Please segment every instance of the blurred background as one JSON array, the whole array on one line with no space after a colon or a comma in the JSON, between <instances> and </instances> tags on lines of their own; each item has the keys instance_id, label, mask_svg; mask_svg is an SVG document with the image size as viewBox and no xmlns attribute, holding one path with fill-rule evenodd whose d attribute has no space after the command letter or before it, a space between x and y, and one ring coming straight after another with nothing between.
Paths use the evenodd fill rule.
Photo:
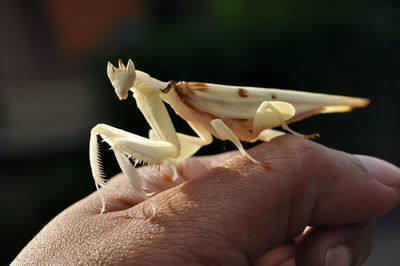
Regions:
<instances>
[{"instance_id":1,"label":"blurred background","mask_svg":"<svg viewBox=\"0 0 400 266\"><path fill-rule=\"evenodd\" d=\"M88 161L89 130L100 121L147 137L149 127L131 97L122 102L118 100L106 75L106 62L110 61L116 64L119 57L125 62L131 57L138 68L162 80L181 80L302 90L371 98L371 106L350 113L316 116L293 125L294 129L305 133L320 132L321 138L315 140L323 145L357 154L370 154L400 165L399 148L400 129L398 105L400 86L400 3L396 1L373 0L355 1L292 1L280 0L258 1L232 0L169 1L129 0L100 1L92 0L21 0L0 1L0 199L1 221L0 264L9 263L36 233L59 212L95 190ZM398 265L400 258L400 207L377 221L376 247L366 265ZM120 171L108 147L102 148L106 173L109 178ZM203 149L198 154L210 154L235 148L229 143L216 141ZM173 121L180 132L192 133L181 118L174 116Z\"/></svg>"}]
</instances>

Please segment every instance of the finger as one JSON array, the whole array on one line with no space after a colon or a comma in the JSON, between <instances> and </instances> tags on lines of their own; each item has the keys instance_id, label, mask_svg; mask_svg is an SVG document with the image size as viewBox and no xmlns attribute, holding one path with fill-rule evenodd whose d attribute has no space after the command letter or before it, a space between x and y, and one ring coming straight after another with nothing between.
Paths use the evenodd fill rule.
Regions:
<instances>
[{"instance_id":1,"label":"finger","mask_svg":"<svg viewBox=\"0 0 400 266\"><path fill-rule=\"evenodd\" d=\"M292 243L287 243L280 246L269 251L255 262L253 265L256 266L270 266L281 265L295 258L296 250L296 245L293 241Z\"/></svg>"},{"instance_id":2,"label":"finger","mask_svg":"<svg viewBox=\"0 0 400 266\"><path fill-rule=\"evenodd\" d=\"M400 190L400 178L393 178L393 176L400 176L400 169L393 165L385 161L378 158L373 157L364 155L355 155L361 161L364 166L373 177L380 182L389 186L399 188Z\"/></svg>"},{"instance_id":3,"label":"finger","mask_svg":"<svg viewBox=\"0 0 400 266\"><path fill-rule=\"evenodd\" d=\"M152 197L152 202L157 204L157 215L152 221L153 226L161 223L165 226L170 226L179 231L175 224L185 224L185 233L190 228L192 234L203 235L205 230L208 236L211 232L230 243L237 243L249 259L254 260L271 249L281 244L302 232L306 225L325 226L335 226L367 220L385 213L394 207L400 200L400 194L398 190L381 183L372 177L358 159L351 155L324 147L315 143L291 136L284 136L250 150L249 153L257 159L271 163L273 168L267 169L256 165L239 155L231 157L220 167L214 168L197 178ZM140 217L144 209L132 208L130 213L135 217ZM212 245L207 240L200 238L198 245ZM389 177L395 179L400 177L396 175ZM170 236L172 242L176 234ZM144 204L140 207L150 209Z\"/></svg>"},{"instance_id":4,"label":"finger","mask_svg":"<svg viewBox=\"0 0 400 266\"><path fill-rule=\"evenodd\" d=\"M309 266L330 265L361 265L369 256L373 248L373 244L375 227L373 221L360 223L329 228L314 228L308 227L307 230L296 238L296 242L290 242L282 245L269 251L256 261L253 265L258 266L291 265L305 265Z\"/></svg>"},{"instance_id":5,"label":"finger","mask_svg":"<svg viewBox=\"0 0 400 266\"><path fill-rule=\"evenodd\" d=\"M299 243L296 255L296 265L306 265L310 266L327 265L341 265L345 266L356 265L361 265L367 258L371 252L373 247L374 229L374 225L372 221L329 228L313 228L304 235Z\"/></svg>"}]
</instances>

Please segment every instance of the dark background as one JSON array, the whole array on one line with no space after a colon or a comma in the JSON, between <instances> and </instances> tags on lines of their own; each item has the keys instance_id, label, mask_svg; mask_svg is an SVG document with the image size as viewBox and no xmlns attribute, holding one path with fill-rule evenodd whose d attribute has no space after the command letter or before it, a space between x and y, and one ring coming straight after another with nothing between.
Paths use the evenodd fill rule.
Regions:
<instances>
[{"instance_id":1,"label":"dark background","mask_svg":"<svg viewBox=\"0 0 400 266\"><path fill-rule=\"evenodd\" d=\"M36 233L59 212L95 190L88 161L88 144L90 128L102 122L146 136L149 128L131 97L122 103L118 100L106 75L106 62L132 58L137 68L163 80L180 80L292 89L366 97L372 99L369 107L348 113L316 116L293 125L294 129L304 133L319 132L321 137L317 142L330 147L358 154L370 154L400 165L398 138L400 134L399 119L400 5L398 1L318 1L288 1L284 0L264 1L226 0L178 1L119 0L111 1L69 1L55 0L49 1L0 1L0 206L1 264L9 263ZM400 210L398 206L393 212L377 220L376 248L366 265L398 265L400 258ZM213 145L203 148L198 154L210 154L235 148L229 143L215 141ZM116 162L104 145L105 170L109 177L119 172ZM175 126L182 132L191 132L180 118L174 117Z\"/></svg>"}]
</instances>

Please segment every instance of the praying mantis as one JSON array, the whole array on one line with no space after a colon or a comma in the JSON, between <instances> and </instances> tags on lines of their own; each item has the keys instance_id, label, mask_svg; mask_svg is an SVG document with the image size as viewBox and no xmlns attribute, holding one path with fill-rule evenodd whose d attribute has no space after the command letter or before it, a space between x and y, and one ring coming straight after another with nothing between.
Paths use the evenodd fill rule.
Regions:
<instances>
[{"instance_id":1,"label":"praying mantis","mask_svg":"<svg viewBox=\"0 0 400 266\"><path fill-rule=\"evenodd\" d=\"M369 99L280 89L233 86L196 82L174 81L164 82L154 78L144 72L136 70L132 60L125 66L120 58L118 69L108 62L107 73L119 99L124 101L128 96L128 91L132 92L138 107L151 127L148 138L143 137L105 124L98 124L91 131L89 150L89 157L93 177L102 202L101 214L105 211L105 201L99 188L106 185L105 176L102 169L97 136L100 135L103 140L109 144L124 175L139 195L149 198L152 194L146 190L143 177L138 174L135 168L137 162L152 165L159 165L166 161L173 165L174 173L170 180L175 181L179 176L174 165L196 153L201 147L210 144L214 137L223 140L229 140L236 146L240 153L255 164L265 167L271 167L268 163L259 161L250 156L242 146L241 141L249 142L266 141L286 133L272 129L278 126L291 133L304 138L313 138L319 134L304 135L296 132L289 128L288 124L319 113L347 112L356 107L363 107L369 104ZM179 116L185 120L198 136L192 136L180 133L176 131L166 108L164 102L170 105Z\"/></svg>"}]
</instances>

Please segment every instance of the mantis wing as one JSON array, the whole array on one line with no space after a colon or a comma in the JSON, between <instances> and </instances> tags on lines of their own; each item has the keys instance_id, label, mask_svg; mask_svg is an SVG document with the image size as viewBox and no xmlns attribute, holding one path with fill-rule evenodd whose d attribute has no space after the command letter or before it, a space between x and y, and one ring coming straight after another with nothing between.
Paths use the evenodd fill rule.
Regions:
<instances>
[{"instance_id":1,"label":"mantis wing","mask_svg":"<svg viewBox=\"0 0 400 266\"><path fill-rule=\"evenodd\" d=\"M296 114L289 122L297 121L317 113L346 112L350 111L356 107L363 107L369 104L369 100L364 98L360 98L308 92L267 88L243 87L191 82L187 83L193 94L190 95L191 103L200 109L210 111L218 116L243 119L253 117L262 101L277 101L286 102L292 105L295 109Z\"/></svg>"}]
</instances>

